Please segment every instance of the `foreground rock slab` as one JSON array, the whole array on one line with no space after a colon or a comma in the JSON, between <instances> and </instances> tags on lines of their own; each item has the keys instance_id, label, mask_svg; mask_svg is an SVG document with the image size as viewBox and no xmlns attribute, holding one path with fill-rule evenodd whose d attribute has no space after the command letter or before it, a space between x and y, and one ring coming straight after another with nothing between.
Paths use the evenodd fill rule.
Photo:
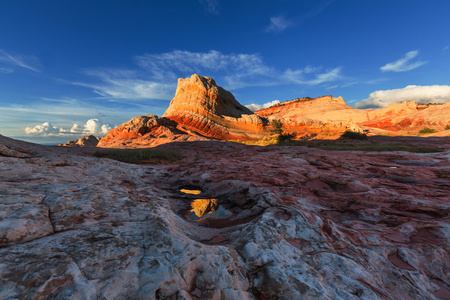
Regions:
<instances>
[{"instance_id":1,"label":"foreground rock slab","mask_svg":"<svg viewBox=\"0 0 450 300\"><path fill-rule=\"evenodd\" d=\"M414 154L402 152L376 153L326 151L301 147L260 147L218 142L173 143L159 147L179 150L186 157L181 162L164 165L133 165L102 158L91 157L85 149L46 147L23 143L0 136L0 233L0 299L96 299L100 298L117 299L449 299L450 235L449 213L450 173L450 151L428 154ZM215 199L233 215L225 219L206 218L196 222L186 220L183 212L190 209L190 202L195 198ZM184 188L198 189L202 194L190 196L179 191Z\"/></svg>"}]
</instances>

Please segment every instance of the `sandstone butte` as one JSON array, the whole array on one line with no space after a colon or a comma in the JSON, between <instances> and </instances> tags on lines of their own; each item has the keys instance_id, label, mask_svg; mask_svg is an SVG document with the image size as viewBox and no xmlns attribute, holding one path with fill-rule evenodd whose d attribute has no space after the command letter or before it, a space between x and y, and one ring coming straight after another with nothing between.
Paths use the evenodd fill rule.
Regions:
<instances>
[{"instance_id":1,"label":"sandstone butte","mask_svg":"<svg viewBox=\"0 0 450 300\"><path fill-rule=\"evenodd\" d=\"M295 146L253 146L221 141L174 142L156 148L180 151L185 157L180 161L155 165L129 164L91 155L101 148L41 146L0 136L0 299L384 299L450 299L450 160L450 143L447 137L407 137L386 139L439 146L445 151L434 153L331 151ZM222 219L205 218L218 204L232 214ZM192 211L204 217L198 221L188 220L184 211ZM191 205L194 199L218 199L212 206L204 200ZM189 194L186 190L201 191Z\"/></svg>"},{"instance_id":2,"label":"sandstone butte","mask_svg":"<svg viewBox=\"0 0 450 300\"><path fill-rule=\"evenodd\" d=\"M195 74L188 78L179 78L176 93L168 108L161 118L155 115L138 116L109 131L107 135L100 140L98 147L128 148L147 147L172 142L207 140L211 139L243 141L259 140L270 135L271 126L270 121L277 118L283 122L283 130L299 137L313 133L318 138L337 138L346 130L360 131L367 130L372 134L395 136L404 135L417 135L423 128L431 128L437 132L427 136L450 136L450 130L444 130L450 123L450 103L442 105L419 105L415 102L395 103L383 108L363 110L349 107L341 97L326 96L313 99L298 99L253 113L237 101L231 93L218 86L213 79Z\"/></svg>"}]
</instances>

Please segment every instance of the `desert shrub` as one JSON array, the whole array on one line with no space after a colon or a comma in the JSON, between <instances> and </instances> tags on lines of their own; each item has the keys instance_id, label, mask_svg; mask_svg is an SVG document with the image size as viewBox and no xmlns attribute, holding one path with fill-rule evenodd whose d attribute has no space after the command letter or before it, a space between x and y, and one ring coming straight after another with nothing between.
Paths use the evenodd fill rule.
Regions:
<instances>
[{"instance_id":1,"label":"desert shrub","mask_svg":"<svg viewBox=\"0 0 450 300\"><path fill-rule=\"evenodd\" d=\"M295 134L287 133L281 133L277 136L276 140L277 144L282 144L289 143L295 136Z\"/></svg>"},{"instance_id":2,"label":"desert shrub","mask_svg":"<svg viewBox=\"0 0 450 300\"><path fill-rule=\"evenodd\" d=\"M160 135L159 138L167 138L167 135L163 134L164 135Z\"/></svg>"},{"instance_id":3,"label":"desert shrub","mask_svg":"<svg viewBox=\"0 0 450 300\"><path fill-rule=\"evenodd\" d=\"M450 125L446 125L447 126L443 129L447 130L450 130Z\"/></svg>"},{"instance_id":4,"label":"desert shrub","mask_svg":"<svg viewBox=\"0 0 450 300\"><path fill-rule=\"evenodd\" d=\"M171 150L155 149L133 150L135 149L112 149L110 150L98 151L94 153L94 156L99 157L104 157L113 159L124 162L131 163L150 162L148 161L157 162L161 160L170 161L175 161L179 160L183 158L182 154L176 151Z\"/></svg>"},{"instance_id":5,"label":"desert shrub","mask_svg":"<svg viewBox=\"0 0 450 300\"><path fill-rule=\"evenodd\" d=\"M271 123L273 129L270 131L274 134L278 134L278 135L282 134L282 127L283 125L281 120L274 119L276 120L272 120Z\"/></svg>"},{"instance_id":6,"label":"desert shrub","mask_svg":"<svg viewBox=\"0 0 450 300\"><path fill-rule=\"evenodd\" d=\"M365 140L367 139L367 135L368 134L359 132L348 130L346 130L341 136L341 138L349 139L360 140Z\"/></svg>"},{"instance_id":7,"label":"desert shrub","mask_svg":"<svg viewBox=\"0 0 450 300\"><path fill-rule=\"evenodd\" d=\"M432 133L436 132L435 129L428 128L426 127L419 131L419 134L425 134Z\"/></svg>"}]
</instances>

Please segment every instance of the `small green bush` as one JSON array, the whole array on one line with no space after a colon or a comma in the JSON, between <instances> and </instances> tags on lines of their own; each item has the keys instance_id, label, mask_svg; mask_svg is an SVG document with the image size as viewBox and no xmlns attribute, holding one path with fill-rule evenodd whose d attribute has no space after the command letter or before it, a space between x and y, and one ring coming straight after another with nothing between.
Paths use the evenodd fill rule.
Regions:
<instances>
[{"instance_id":1,"label":"small green bush","mask_svg":"<svg viewBox=\"0 0 450 300\"><path fill-rule=\"evenodd\" d=\"M446 125L447 126L443 129L447 130L450 130L450 125Z\"/></svg>"},{"instance_id":2,"label":"small green bush","mask_svg":"<svg viewBox=\"0 0 450 300\"><path fill-rule=\"evenodd\" d=\"M428 128L426 127L419 131L419 134L424 134L433 133L437 131L434 129Z\"/></svg>"},{"instance_id":3,"label":"small green bush","mask_svg":"<svg viewBox=\"0 0 450 300\"><path fill-rule=\"evenodd\" d=\"M278 134L279 135L283 133L282 128L283 124L281 120L279 120L275 119L271 121L271 124L273 129L270 131L274 134Z\"/></svg>"},{"instance_id":4,"label":"small green bush","mask_svg":"<svg viewBox=\"0 0 450 300\"><path fill-rule=\"evenodd\" d=\"M181 160L183 157L181 153L172 150L152 149L137 150L131 149L113 149L109 150L98 151L94 153L94 156L99 157L104 157L109 158L120 161L130 163L139 163L152 161L153 162L158 162L159 160L174 161Z\"/></svg>"},{"instance_id":5,"label":"small green bush","mask_svg":"<svg viewBox=\"0 0 450 300\"><path fill-rule=\"evenodd\" d=\"M167 135L163 134L164 135L160 135L159 138L167 138Z\"/></svg>"},{"instance_id":6,"label":"small green bush","mask_svg":"<svg viewBox=\"0 0 450 300\"><path fill-rule=\"evenodd\" d=\"M341 136L341 138L347 139L360 140L367 140L367 134L365 133L357 132L349 130L346 130Z\"/></svg>"},{"instance_id":7,"label":"small green bush","mask_svg":"<svg viewBox=\"0 0 450 300\"><path fill-rule=\"evenodd\" d=\"M281 133L277 136L276 140L277 144L285 144L291 142L292 140L295 136L295 134L287 133Z\"/></svg>"}]
</instances>

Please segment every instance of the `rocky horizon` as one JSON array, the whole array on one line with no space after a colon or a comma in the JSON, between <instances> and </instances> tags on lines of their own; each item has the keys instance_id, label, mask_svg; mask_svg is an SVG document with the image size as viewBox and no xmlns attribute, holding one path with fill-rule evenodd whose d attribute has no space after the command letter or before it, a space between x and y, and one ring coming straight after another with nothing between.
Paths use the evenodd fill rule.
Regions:
<instances>
[{"instance_id":1,"label":"rocky horizon","mask_svg":"<svg viewBox=\"0 0 450 300\"><path fill-rule=\"evenodd\" d=\"M138 116L109 131L98 143L98 147L118 148L149 147L177 141L190 141L214 139L218 140L247 141L255 141L266 138L271 135L271 121L280 120L283 124L283 130L293 135L294 139L309 136L325 139L336 139L346 130L360 132L365 131L372 135L405 136L418 135L422 129L427 128L433 131L425 136L450 136L450 130L446 130L450 125L450 103L439 105L418 105L415 101L391 104L381 109L359 109L348 106L342 97L335 98L330 95L316 98L301 98L276 104L271 107L253 112L238 102L231 93L218 86L212 78L194 74L189 78L179 78L176 93L168 108L161 118L155 115ZM65 146L87 145L82 138L65 144Z\"/></svg>"}]
</instances>

